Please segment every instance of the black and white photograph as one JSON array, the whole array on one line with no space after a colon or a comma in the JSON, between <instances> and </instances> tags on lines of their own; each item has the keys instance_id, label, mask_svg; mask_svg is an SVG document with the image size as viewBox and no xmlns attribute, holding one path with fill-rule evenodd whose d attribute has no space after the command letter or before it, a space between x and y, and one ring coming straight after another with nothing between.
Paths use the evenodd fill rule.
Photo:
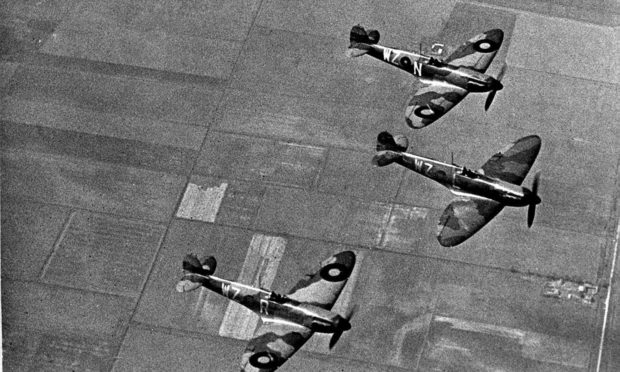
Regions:
<instances>
[{"instance_id":1,"label":"black and white photograph","mask_svg":"<svg viewBox=\"0 0 620 372\"><path fill-rule=\"evenodd\" d=\"M620 2L612 0L455 0L439 1L417 0L4 0L0 2L0 61L1 369L6 371L405 372L620 372Z\"/></svg>"}]
</instances>

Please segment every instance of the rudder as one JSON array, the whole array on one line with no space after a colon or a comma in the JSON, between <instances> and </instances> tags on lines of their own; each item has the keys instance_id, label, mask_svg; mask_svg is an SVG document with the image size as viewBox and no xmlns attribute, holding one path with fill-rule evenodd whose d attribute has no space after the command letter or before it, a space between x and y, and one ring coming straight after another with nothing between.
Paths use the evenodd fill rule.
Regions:
<instances>
[{"instance_id":1,"label":"rudder","mask_svg":"<svg viewBox=\"0 0 620 372\"><path fill-rule=\"evenodd\" d=\"M394 136L388 132L384 131L379 134L377 138L377 145L376 147L377 151L389 150L399 152L403 152L407 150L408 146L408 139L403 135L398 135Z\"/></svg>"},{"instance_id":2,"label":"rudder","mask_svg":"<svg viewBox=\"0 0 620 372\"><path fill-rule=\"evenodd\" d=\"M216 266L216 261L214 257L210 256L200 261L195 254L187 254L183 261L183 268L186 272L182 279L177 283L176 288L177 292L188 292L200 288L202 285L202 281L206 279L205 277L214 273Z\"/></svg>"},{"instance_id":3,"label":"rudder","mask_svg":"<svg viewBox=\"0 0 620 372\"><path fill-rule=\"evenodd\" d=\"M378 134L376 149L378 152L372 159L372 164L380 167L388 165L399 159L402 152L406 151L408 145L408 141L406 137L402 135L392 136L389 132L385 131Z\"/></svg>"},{"instance_id":4,"label":"rudder","mask_svg":"<svg viewBox=\"0 0 620 372\"><path fill-rule=\"evenodd\" d=\"M379 32L376 30L368 30L368 31L361 26L357 25L352 27L350 35L349 57L355 57L360 56L367 53L370 48L370 45L378 43L380 36Z\"/></svg>"},{"instance_id":5,"label":"rudder","mask_svg":"<svg viewBox=\"0 0 620 372\"><path fill-rule=\"evenodd\" d=\"M216 259L212 256L199 260L196 255L187 254L183 261L183 269L191 273L198 274L206 276L214 273L217 265Z\"/></svg>"}]
</instances>

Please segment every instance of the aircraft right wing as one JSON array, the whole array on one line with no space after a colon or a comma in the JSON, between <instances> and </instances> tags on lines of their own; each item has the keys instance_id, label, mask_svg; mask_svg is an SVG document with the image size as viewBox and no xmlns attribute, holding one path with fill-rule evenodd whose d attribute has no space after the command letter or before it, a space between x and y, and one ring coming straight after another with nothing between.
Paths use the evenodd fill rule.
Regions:
<instances>
[{"instance_id":1,"label":"aircraft right wing","mask_svg":"<svg viewBox=\"0 0 620 372\"><path fill-rule=\"evenodd\" d=\"M405 118L408 126L417 129L425 127L440 118L464 98L468 94L467 90L450 84L438 82L420 82L423 86L415 92L410 98L405 110Z\"/></svg>"},{"instance_id":2,"label":"aircraft right wing","mask_svg":"<svg viewBox=\"0 0 620 372\"><path fill-rule=\"evenodd\" d=\"M491 63L502 43L504 34L502 30L498 29L493 29L478 35L469 40L456 49L453 53L443 61L455 66L461 66L473 69L479 72L484 73Z\"/></svg>"},{"instance_id":3,"label":"aircraft right wing","mask_svg":"<svg viewBox=\"0 0 620 372\"><path fill-rule=\"evenodd\" d=\"M522 138L510 144L491 157L481 168L485 175L497 178L513 184L520 185L523 181L537 157L541 147L541 139L536 135L531 135Z\"/></svg>"},{"instance_id":4,"label":"aircraft right wing","mask_svg":"<svg viewBox=\"0 0 620 372\"><path fill-rule=\"evenodd\" d=\"M457 245L461 243L473 235L497 215L503 209L504 205L496 201L490 199L471 197L464 197L452 201L444 211L439 220L437 237L439 242L442 246L449 247Z\"/></svg>"},{"instance_id":5,"label":"aircraft right wing","mask_svg":"<svg viewBox=\"0 0 620 372\"><path fill-rule=\"evenodd\" d=\"M355 264L356 258L354 253L350 251L346 251L335 254L321 263L320 269L314 274L299 281L291 290L287 297L303 303L307 303L330 310L337 299L352 271Z\"/></svg>"}]
</instances>

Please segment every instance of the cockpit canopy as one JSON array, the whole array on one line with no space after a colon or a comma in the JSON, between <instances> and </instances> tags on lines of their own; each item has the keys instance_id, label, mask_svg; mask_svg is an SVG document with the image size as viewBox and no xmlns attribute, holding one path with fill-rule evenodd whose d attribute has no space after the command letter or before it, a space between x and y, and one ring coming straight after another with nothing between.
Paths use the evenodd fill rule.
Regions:
<instances>
[{"instance_id":1,"label":"cockpit canopy","mask_svg":"<svg viewBox=\"0 0 620 372\"><path fill-rule=\"evenodd\" d=\"M462 167L462 169L460 171L462 175L472 178L478 177L478 174L475 172L471 170L466 168L467 167Z\"/></svg>"},{"instance_id":2,"label":"cockpit canopy","mask_svg":"<svg viewBox=\"0 0 620 372\"><path fill-rule=\"evenodd\" d=\"M291 301L290 300L287 296L279 294L273 291L269 291L268 294L265 294L265 299L279 303L283 303Z\"/></svg>"}]
</instances>

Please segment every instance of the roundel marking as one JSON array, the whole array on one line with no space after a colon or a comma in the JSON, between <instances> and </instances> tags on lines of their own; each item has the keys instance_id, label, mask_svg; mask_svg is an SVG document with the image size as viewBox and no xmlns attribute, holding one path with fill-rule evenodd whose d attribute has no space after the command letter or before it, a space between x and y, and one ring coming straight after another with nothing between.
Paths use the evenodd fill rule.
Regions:
<instances>
[{"instance_id":1,"label":"roundel marking","mask_svg":"<svg viewBox=\"0 0 620 372\"><path fill-rule=\"evenodd\" d=\"M473 46L474 50L478 52L481 52L485 53L492 52L498 49L499 45L499 44L489 39L483 39L474 43Z\"/></svg>"},{"instance_id":2,"label":"roundel marking","mask_svg":"<svg viewBox=\"0 0 620 372\"><path fill-rule=\"evenodd\" d=\"M276 359L275 355L267 351L262 351L254 354L250 356L249 361L252 366L259 368L273 368L278 366L278 363Z\"/></svg>"},{"instance_id":3,"label":"roundel marking","mask_svg":"<svg viewBox=\"0 0 620 372\"><path fill-rule=\"evenodd\" d=\"M407 68L407 69L411 67L411 61L408 56L407 58L406 56L404 57L402 57L399 62L402 67Z\"/></svg>"},{"instance_id":4,"label":"roundel marking","mask_svg":"<svg viewBox=\"0 0 620 372\"><path fill-rule=\"evenodd\" d=\"M426 106L420 106L414 110L414 114L419 117L422 118L427 119L431 119L436 118L440 116L440 113L434 110L433 110Z\"/></svg>"},{"instance_id":5,"label":"roundel marking","mask_svg":"<svg viewBox=\"0 0 620 372\"><path fill-rule=\"evenodd\" d=\"M347 278L350 274L347 269L345 265L338 263L332 263L325 266L320 270L320 274L321 278L327 281L334 282L341 281Z\"/></svg>"}]
</instances>

